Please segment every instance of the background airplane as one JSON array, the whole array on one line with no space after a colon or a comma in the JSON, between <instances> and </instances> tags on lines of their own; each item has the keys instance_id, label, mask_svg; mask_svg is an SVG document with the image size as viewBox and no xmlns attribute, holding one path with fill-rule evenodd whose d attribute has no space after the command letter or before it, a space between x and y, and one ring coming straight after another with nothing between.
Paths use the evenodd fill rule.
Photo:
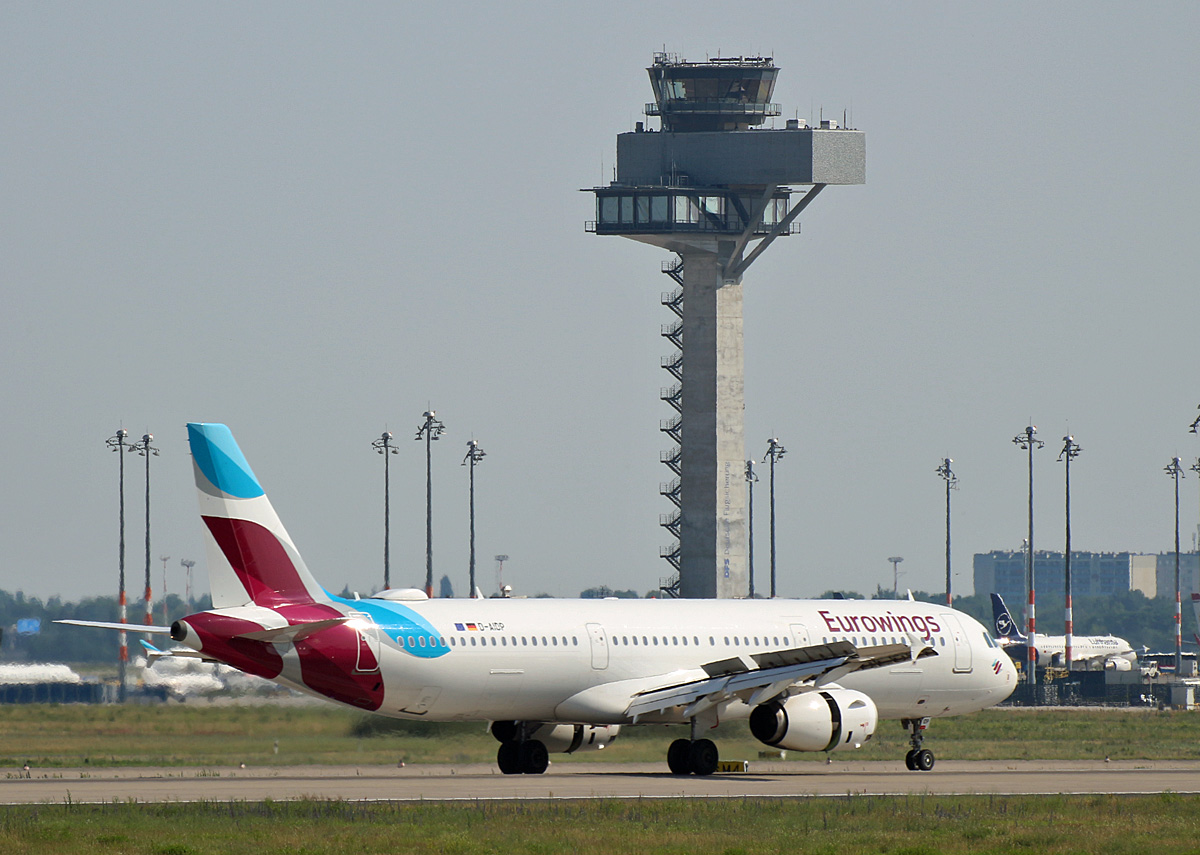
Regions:
<instances>
[{"instance_id":1,"label":"background airplane","mask_svg":"<svg viewBox=\"0 0 1200 855\"><path fill-rule=\"evenodd\" d=\"M765 744L792 750L829 752L859 747L871 738L880 719L898 719L911 735L906 767L927 772L934 764L933 753L921 745L930 718L978 711L1006 699L1016 685L1015 667L980 623L946 606L911 601L432 599L416 589L387 589L367 598L335 596L316 583L231 434L223 424L190 424L188 428L208 555L213 608L151 631L167 633L188 652L362 710L400 718L448 721L486 721L499 744L497 763L504 773L542 773L550 753L600 749L613 740L623 725L690 724L690 738L672 741L666 756L672 773L707 775L718 769L718 747L703 735L723 721L748 720L752 734Z\"/></svg>"},{"instance_id":2,"label":"background airplane","mask_svg":"<svg viewBox=\"0 0 1200 855\"><path fill-rule=\"evenodd\" d=\"M1091 636L1073 635L1071 661L1121 671L1129 671L1137 661L1136 653L1126 640L1113 636ZM992 593L991 598L993 610L994 630L1001 645L1026 645L1030 643L1028 637L1021 633L1000 594ZM1051 636L1035 632L1033 643L1039 666L1063 666L1065 657L1065 636Z\"/></svg>"}]
</instances>

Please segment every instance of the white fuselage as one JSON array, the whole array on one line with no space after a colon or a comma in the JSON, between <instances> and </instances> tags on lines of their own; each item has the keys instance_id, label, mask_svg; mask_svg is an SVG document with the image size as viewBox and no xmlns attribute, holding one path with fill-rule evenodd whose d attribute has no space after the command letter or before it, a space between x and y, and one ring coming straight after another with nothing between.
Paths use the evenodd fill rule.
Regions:
<instances>
[{"instance_id":1,"label":"white fuselage","mask_svg":"<svg viewBox=\"0 0 1200 855\"><path fill-rule=\"evenodd\" d=\"M381 599L333 600L334 607L358 616L357 625L377 655L384 692L379 714L437 720L518 720L627 725L629 700L639 692L706 677L703 665L733 658L845 640L859 647L926 641L938 655L845 675L836 684L870 695L883 719L922 718L973 712L1005 700L1016 684L1014 665L977 621L948 607L912 601L814 600L655 600L445 599L399 602ZM282 681L304 689L299 663L286 655ZM751 710L744 702L732 702L721 708L721 719L745 718ZM678 707L640 721L681 721Z\"/></svg>"},{"instance_id":2,"label":"white fuselage","mask_svg":"<svg viewBox=\"0 0 1200 855\"><path fill-rule=\"evenodd\" d=\"M1132 647L1126 640L1111 636L1072 636L1071 663L1090 662L1102 663L1111 660L1123 660L1130 663L1136 663L1137 657ZM1061 665L1064 661L1065 653L1065 636L1051 636L1038 633L1034 635L1035 641L1033 645L1037 652L1037 662L1039 666Z\"/></svg>"}]
</instances>

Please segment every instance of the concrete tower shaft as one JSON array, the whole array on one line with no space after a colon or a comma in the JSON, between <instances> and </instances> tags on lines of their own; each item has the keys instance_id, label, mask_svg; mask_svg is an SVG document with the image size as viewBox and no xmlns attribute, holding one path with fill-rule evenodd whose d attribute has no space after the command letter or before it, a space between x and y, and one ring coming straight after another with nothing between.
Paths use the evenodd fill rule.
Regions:
<instances>
[{"instance_id":1,"label":"concrete tower shaft","mask_svg":"<svg viewBox=\"0 0 1200 855\"><path fill-rule=\"evenodd\" d=\"M596 196L596 220L587 224L593 233L623 236L677 253L680 262L667 270L682 287L682 300L663 299L682 319L677 333L673 325L662 334L681 345L682 359L671 357L663 363L680 381L680 393L665 389L663 398L680 412L663 430L679 438L679 452L664 452L662 461L679 474L678 489L667 483L662 493L680 505L679 515L667 515L661 523L679 537L679 549L666 548L661 555L679 566L679 595L694 598L733 598L748 594L744 424L743 273L776 238L799 232L798 216L828 184L859 184L865 182L865 136L829 121L814 129L793 118L784 129L755 129L780 109L769 101L777 72L770 58L750 57L691 63L659 53L649 71L656 98L645 113L662 118L662 131L638 129L618 136L616 179L608 186L589 188ZM794 185L803 185L803 195L794 200Z\"/></svg>"},{"instance_id":2,"label":"concrete tower shaft","mask_svg":"<svg viewBox=\"0 0 1200 855\"><path fill-rule=\"evenodd\" d=\"M717 253L689 249L680 253L683 263L683 338L685 345L685 367L682 384L681 460L680 595L686 598L728 598L744 596L747 589L746 540L746 501L744 478L744 360L741 280L725 278L726 260ZM731 247L731 241L712 241L714 250Z\"/></svg>"}]
</instances>

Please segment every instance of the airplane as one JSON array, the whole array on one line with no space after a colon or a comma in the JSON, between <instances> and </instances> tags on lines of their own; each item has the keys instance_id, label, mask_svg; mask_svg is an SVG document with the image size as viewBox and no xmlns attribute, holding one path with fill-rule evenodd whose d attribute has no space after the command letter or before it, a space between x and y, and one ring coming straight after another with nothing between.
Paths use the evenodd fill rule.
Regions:
<instances>
[{"instance_id":1,"label":"airplane","mask_svg":"<svg viewBox=\"0 0 1200 855\"><path fill-rule=\"evenodd\" d=\"M1072 663L1091 663L1102 664L1104 668L1119 671L1130 671L1137 662L1136 652L1126 640L1109 635L1103 636L1077 636L1072 637ZM1028 645L1028 638L1020 632L1001 596L992 592L991 599L993 610L994 630L1001 645L1015 644ZM1065 636L1050 636L1035 632L1033 645L1037 658L1037 665L1062 667L1065 656Z\"/></svg>"},{"instance_id":2,"label":"airplane","mask_svg":"<svg viewBox=\"0 0 1200 855\"><path fill-rule=\"evenodd\" d=\"M1015 666L979 622L946 606L912 601L814 600L608 600L429 598L419 589L386 589L367 597L334 596L313 578L228 428L220 424L187 424L208 558L213 608L160 627L85 621L63 622L169 635L187 655L208 659L364 711L409 720L486 722L499 743L497 763L504 774L543 773L550 753L598 750L611 743L623 726L688 723L691 737L670 743L666 764L674 774L709 776L719 768L719 749L704 734L724 721L748 720L752 735L769 746L800 751L834 751L858 748L871 738L880 719L898 719L911 736L906 767L928 772L936 758L921 743L931 718L975 712L1005 700L1017 685Z\"/></svg>"}]
</instances>

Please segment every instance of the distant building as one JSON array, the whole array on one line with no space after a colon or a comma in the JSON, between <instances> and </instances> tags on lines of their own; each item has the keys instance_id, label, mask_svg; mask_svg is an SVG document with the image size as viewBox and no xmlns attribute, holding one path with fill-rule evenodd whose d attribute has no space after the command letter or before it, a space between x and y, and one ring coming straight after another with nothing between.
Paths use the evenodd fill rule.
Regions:
<instances>
[{"instance_id":1,"label":"distant building","mask_svg":"<svg viewBox=\"0 0 1200 855\"><path fill-rule=\"evenodd\" d=\"M1149 597L1174 598L1174 553L1146 554L1123 552L1071 552L1072 592L1074 596L1100 596L1137 590ZM1025 553L1021 551L997 551L974 555L974 585L976 594L999 593L1012 608L1018 608L1026 601ZM1051 592L1061 593L1065 586L1063 553L1037 550L1034 554L1035 589L1040 593ZM1184 600L1200 588L1200 554L1190 552L1180 554L1180 585Z\"/></svg>"}]
</instances>

